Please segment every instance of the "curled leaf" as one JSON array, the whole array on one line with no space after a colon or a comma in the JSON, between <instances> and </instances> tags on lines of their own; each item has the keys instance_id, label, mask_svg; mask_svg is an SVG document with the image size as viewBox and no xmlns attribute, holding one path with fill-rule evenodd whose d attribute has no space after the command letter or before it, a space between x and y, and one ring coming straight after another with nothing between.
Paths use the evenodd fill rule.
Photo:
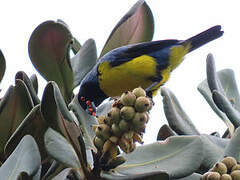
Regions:
<instances>
[{"instance_id":1,"label":"curled leaf","mask_svg":"<svg viewBox=\"0 0 240 180\"><path fill-rule=\"evenodd\" d=\"M3 152L5 144L9 138L11 136L21 123L34 106L32 99L27 87L23 81L19 79L16 80L16 85L14 86L10 86L6 93L0 102L0 135L1 139L0 144L0 158L4 158Z\"/></svg>"},{"instance_id":2,"label":"curled leaf","mask_svg":"<svg viewBox=\"0 0 240 180\"><path fill-rule=\"evenodd\" d=\"M218 108L223 111L234 126L236 128L238 128L240 125L240 112L234 108L233 107L229 100L227 99L228 98L216 90L214 90L213 93L213 99Z\"/></svg>"},{"instance_id":3,"label":"curled leaf","mask_svg":"<svg viewBox=\"0 0 240 180\"><path fill-rule=\"evenodd\" d=\"M180 104L175 96L170 90L165 87L164 87L162 88L161 89L161 94L163 97L164 110L166 118L167 118L169 125L177 134L182 135L198 135L200 134L190 119L184 111L180 105Z\"/></svg>"},{"instance_id":4,"label":"curled leaf","mask_svg":"<svg viewBox=\"0 0 240 180\"><path fill-rule=\"evenodd\" d=\"M30 80L37 95L38 91L38 80L36 74L33 74L30 78Z\"/></svg>"},{"instance_id":5,"label":"curled leaf","mask_svg":"<svg viewBox=\"0 0 240 180\"><path fill-rule=\"evenodd\" d=\"M149 7L145 1L143 0L139 0L129 11L126 15L122 17L122 18L114 28L105 44L100 56L101 57L102 56L113 49L120 47L125 45L138 43L143 42L151 41L153 36L154 22L152 13Z\"/></svg>"}]
</instances>

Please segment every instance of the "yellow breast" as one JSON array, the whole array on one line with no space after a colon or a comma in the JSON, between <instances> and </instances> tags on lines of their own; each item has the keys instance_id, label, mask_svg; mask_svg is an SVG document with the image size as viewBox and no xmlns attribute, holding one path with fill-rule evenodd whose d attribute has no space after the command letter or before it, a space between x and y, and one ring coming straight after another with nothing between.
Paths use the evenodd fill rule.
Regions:
<instances>
[{"instance_id":1,"label":"yellow breast","mask_svg":"<svg viewBox=\"0 0 240 180\"><path fill-rule=\"evenodd\" d=\"M146 55L145 55L138 57L131 60L118 66L113 67L106 61L100 64L98 68L99 76L99 83L100 87L104 92L107 95L112 97L121 95L123 92L134 89L135 88L140 86L144 88L145 88L149 87L152 83L153 82L148 79L156 75L156 66L157 64L154 58Z\"/></svg>"}]
</instances>

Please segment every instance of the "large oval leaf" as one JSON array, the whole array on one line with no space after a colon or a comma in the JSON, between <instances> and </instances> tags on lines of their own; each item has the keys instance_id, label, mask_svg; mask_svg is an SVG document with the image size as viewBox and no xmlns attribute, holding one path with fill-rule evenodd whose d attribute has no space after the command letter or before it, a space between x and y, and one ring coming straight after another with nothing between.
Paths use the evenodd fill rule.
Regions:
<instances>
[{"instance_id":1,"label":"large oval leaf","mask_svg":"<svg viewBox=\"0 0 240 180\"><path fill-rule=\"evenodd\" d=\"M58 161L65 164L70 167L77 168L81 168L81 164L79 162L77 155L72 146L68 142L65 138L49 127L44 136L44 138L45 146L48 153L48 154Z\"/></svg>"},{"instance_id":2,"label":"large oval leaf","mask_svg":"<svg viewBox=\"0 0 240 180\"><path fill-rule=\"evenodd\" d=\"M20 142L16 148L10 156L0 168L1 179L16 180L18 176L21 172L24 172L31 176L33 180L37 180L40 179L41 165L41 158L38 149L37 145L34 140L30 135L26 135Z\"/></svg>"},{"instance_id":3,"label":"large oval leaf","mask_svg":"<svg viewBox=\"0 0 240 180\"><path fill-rule=\"evenodd\" d=\"M64 124L65 120L71 122L73 122L72 116L69 111L63 98L57 84L55 82L51 81L50 81L45 88L43 94L41 105L41 111L45 120L46 120L50 127L59 132L63 134L65 134L66 129Z\"/></svg>"},{"instance_id":4,"label":"large oval leaf","mask_svg":"<svg viewBox=\"0 0 240 180\"><path fill-rule=\"evenodd\" d=\"M41 111L43 115L44 118L49 126L60 133L65 136L74 149L80 161L83 168L87 168L86 151L84 141L82 137L81 130L75 123L73 119L72 115L69 111L65 103L58 87L56 83L54 82L49 82L46 87L44 91L41 106Z\"/></svg>"},{"instance_id":5,"label":"large oval leaf","mask_svg":"<svg viewBox=\"0 0 240 180\"><path fill-rule=\"evenodd\" d=\"M167 172L171 178L179 178L184 177L191 174L196 171L199 167L202 161L203 155L203 145L201 139L197 136L175 136L171 137L164 141L161 141L151 144L137 147L136 150L129 154L119 154L126 159L126 162L114 169L113 176L135 176L142 175L146 173L149 173L163 171Z\"/></svg>"},{"instance_id":6,"label":"large oval leaf","mask_svg":"<svg viewBox=\"0 0 240 180\"><path fill-rule=\"evenodd\" d=\"M122 18L115 27L111 33L106 43L105 44L100 56L101 57L102 56L111 50L125 45L138 43L143 42L151 41L153 36L154 26L154 21L152 13L149 7L144 0L139 0L129 11L126 15L122 17Z\"/></svg>"},{"instance_id":7,"label":"large oval leaf","mask_svg":"<svg viewBox=\"0 0 240 180\"><path fill-rule=\"evenodd\" d=\"M170 90L165 87L164 87L162 88L161 89L161 94L163 97L163 102L165 115L168 121L169 125L177 134L182 135L198 135L200 134L190 119L184 111L176 97Z\"/></svg>"},{"instance_id":8,"label":"large oval leaf","mask_svg":"<svg viewBox=\"0 0 240 180\"><path fill-rule=\"evenodd\" d=\"M17 79L16 81L16 85L14 86L10 86L3 98L0 102L0 135L1 139L0 144L0 158L4 158L3 152L5 144L9 138L14 132L20 124L24 119L26 115L30 112L34 105L29 92L25 84L22 80Z\"/></svg>"},{"instance_id":9,"label":"large oval leaf","mask_svg":"<svg viewBox=\"0 0 240 180\"><path fill-rule=\"evenodd\" d=\"M77 155L73 148L63 136L57 132L50 128L45 132L44 139L46 149L49 155L59 162L60 162L68 166L79 170L80 171L82 176L84 177L84 172L83 174L81 163L80 163Z\"/></svg>"},{"instance_id":10,"label":"large oval leaf","mask_svg":"<svg viewBox=\"0 0 240 180\"><path fill-rule=\"evenodd\" d=\"M33 32L30 38L28 46L29 54L31 60L34 66L45 79L49 81L55 81L58 85L66 101L68 102L71 100L73 87L73 73L70 62L69 58L69 54L70 44L72 40L72 36L69 30L63 23L52 21L46 21L38 26Z\"/></svg>"},{"instance_id":11,"label":"large oval leaf","mask_svg":"<svg viewBox=\"0 0 240 180\"><path fill-rule=\"evenodd\" d=\"M0 83L4 75L6 67L6 64L4 56L1 50L0 51Z\"/></svg>"}]
</instances>

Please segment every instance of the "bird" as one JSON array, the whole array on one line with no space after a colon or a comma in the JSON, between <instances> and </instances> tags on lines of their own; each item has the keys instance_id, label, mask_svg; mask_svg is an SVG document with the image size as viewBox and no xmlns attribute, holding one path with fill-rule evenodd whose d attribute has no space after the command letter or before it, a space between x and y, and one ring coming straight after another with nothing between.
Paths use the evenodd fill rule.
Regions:
<instances>
[{"instance_id":1,"label":"bird","mask_svg":"<svg viewBox=\"0 0 240 180\"><path fill-rule=\"evenodd\" d=\"M78 95L78 100L81 107L92 115L96 115L95 111L97 106L99 106L107 97L116 97L127 91L132 90L137 87L141 87L147 90L147 94L152 97L156 95L161 86L169 79L171 73L183 60L186 54L191 52L205 44L222 36L224 32L222 29L221 25L216 25L196 35L185 40L170 39L145 42L123 46L112 50L105 54L104 56L100 57L96 64L83 79L80 84Z\"/></svg>"}]
</instances>

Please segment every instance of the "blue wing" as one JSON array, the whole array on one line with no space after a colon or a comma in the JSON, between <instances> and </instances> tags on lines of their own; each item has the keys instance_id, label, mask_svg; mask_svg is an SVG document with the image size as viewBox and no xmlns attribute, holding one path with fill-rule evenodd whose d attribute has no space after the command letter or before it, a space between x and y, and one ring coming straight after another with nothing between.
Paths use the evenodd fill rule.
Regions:
<instances>
[{"instance_id":1,"label":"blue wing","mask_svg":"<svg viewBox=\"0 0 240 180\"><path fill-rule=\"evenodd\" d=\"M169 52L169 47L170 47L179 43L181 41L175 40L162 40L160 41L156 41L148 42L132 45L124 46L113 50L108 53L102 57L99 61L99 63L104 61L108 61L112 67L117 66L118 66L135 58L144 55L148 55L154 57L157 61L160 67L161 65L165 66L167 64ZM162 67L163 69L166 67Z\"/></svg>"}]
</instances>

